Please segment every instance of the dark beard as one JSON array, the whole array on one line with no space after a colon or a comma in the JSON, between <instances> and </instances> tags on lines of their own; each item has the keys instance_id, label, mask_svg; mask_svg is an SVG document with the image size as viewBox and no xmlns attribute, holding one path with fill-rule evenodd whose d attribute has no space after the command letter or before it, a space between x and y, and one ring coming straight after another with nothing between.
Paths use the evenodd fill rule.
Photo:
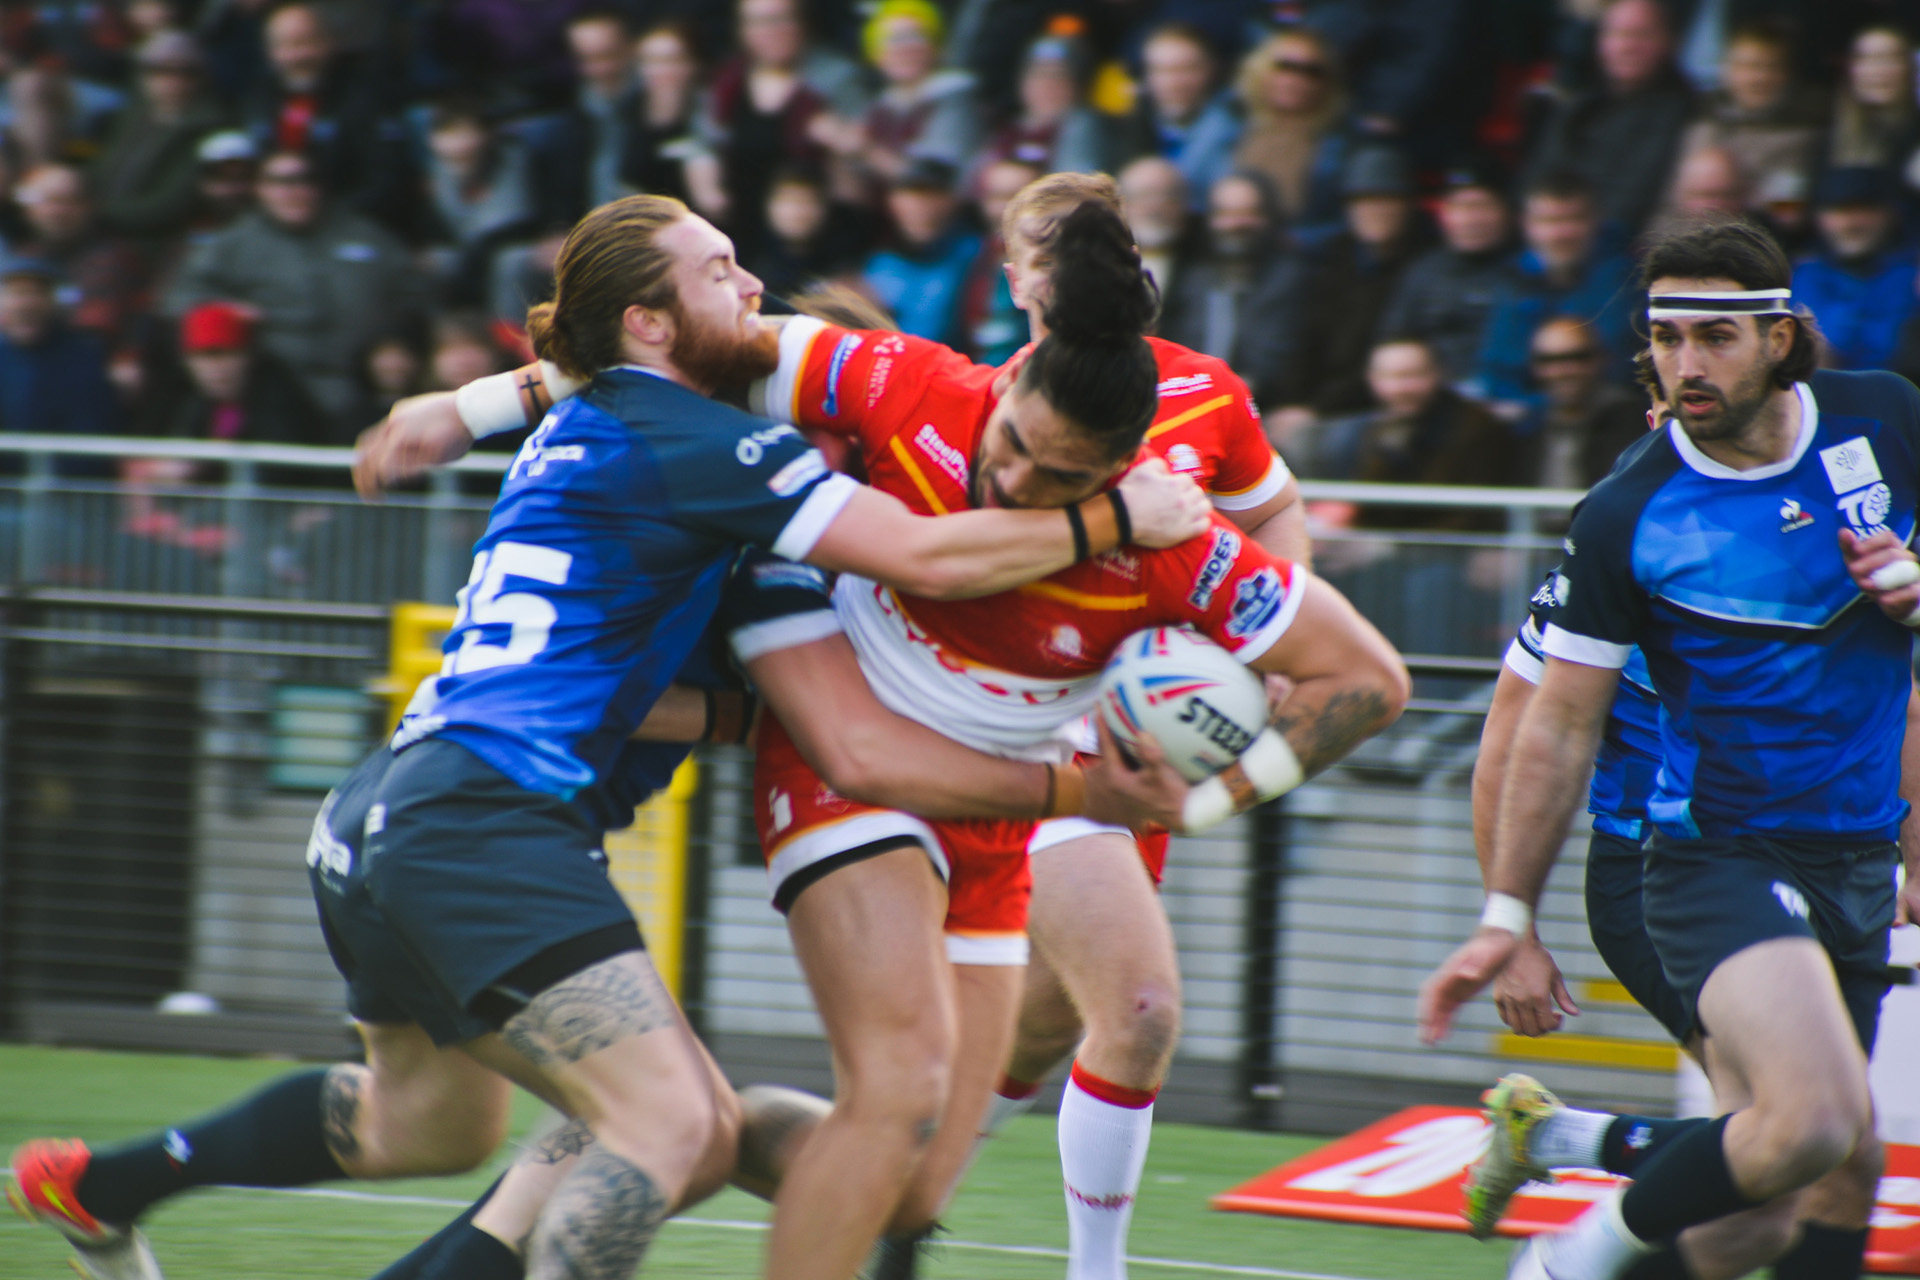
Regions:
<instances>
[{"instance_id":1,"label":"dark beard","mask_svg":"<svg viewBox=\"0 0 1920 1280\"><path fill-rule=\"evenodd\" d=\"M1770 397L1774 386L1774 365L1765 365L1746 378L1730 392L1723 392L1695 382L1683 381L1674 390L1675 397L1689 390L1710 390L1720 398L1721 418L1703 429L1687 429L1685 415L1676 415L1695 444L1736 439L1749 427Z\"/></svg>"},{"instance_id":2,"label":"dark beard","mask_svg":"<svg viewBox=\"0 0 1920 1280\"><path fill-rule=\"evenodd\" d=\"M676 333L668 356L677 370L695 386L710 393L744 388L752 382L770 376L779 368L778 330L763 329L757 338L747 339L732 330L723 330L692 321L683 313L676 316Z\"/></svg>"}]
</instances>

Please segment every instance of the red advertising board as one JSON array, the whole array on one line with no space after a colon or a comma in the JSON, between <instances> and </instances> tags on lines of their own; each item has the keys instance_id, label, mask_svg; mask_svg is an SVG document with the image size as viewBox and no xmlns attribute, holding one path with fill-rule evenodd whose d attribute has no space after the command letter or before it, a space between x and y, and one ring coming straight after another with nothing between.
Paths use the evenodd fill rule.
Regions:
<instances>
[{"instance_id":1,"label":"red advertising board","mask_svg":"<svg viewBox=\"0 0 1920 1280\"><path fill-rule=\"evenodd\" d=\"M1408 1109L1212 1198L1216 1209L1338 1221L1464 1232L1461 1187L1466 1168L1486 1144L1486 1125L1477 1111L1427 1105ZM1920 1276L1920 1148L1890 1145L1870 1240L1868 1262L1873 1272ZM1554 1185L1532 1184L1515 1197L1499 1229L1502 1235L1525 1236L1564 1227L1620 1181L1610 1175L1570 1172Z\"/></svg>"}]
</instances>

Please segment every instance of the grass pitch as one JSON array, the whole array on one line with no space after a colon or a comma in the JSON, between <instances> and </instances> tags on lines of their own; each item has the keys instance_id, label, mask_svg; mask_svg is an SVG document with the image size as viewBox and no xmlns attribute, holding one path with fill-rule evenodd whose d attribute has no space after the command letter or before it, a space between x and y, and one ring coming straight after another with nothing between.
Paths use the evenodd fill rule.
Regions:
<instances>
[{"instance_id":1,"label":"grass pitch","mask_svg":"<svg viewBox=\"0 0 1920 1280\"><path fill-rule=\"evenodd\" d=\"M1207 1197L1317 1145L1320 1140L1174 1125L1157 1125L1130 1240L1135 1280L1246 1276L1327 1280L1479 1280L1503 1275L1510 1245L1477 1243L1462 1236L1306 1222L1211 1211ZM371 1276L440 1226L494 1177L511 1152L503 1151L485 1170L465 1177L371 1184L337 1184L306 1195L230 1188L198 1192L162 1206L145 1223L170 1280L355 1279ZM0 1151L30 1136L77 1136L99 1143L134 1136L214 1109L293 1067L286 1062L107 1053L0 1045ZM1019 1119L985 1149L947 1219L952 1233L925 1270L928 1280L1056 1280L1064 1274L1065 1222L1052 1119ZM642 1274L654 1277L755 1277L760 1272L766 1205L731 1190L699 1206L662 1233ZM68 1278L65 1246L49 1231L0 1212L0 1280ZM523 1096L517 1104L516 1134L540 1123L542 1107Z\"/></svg>"}]
</instances>

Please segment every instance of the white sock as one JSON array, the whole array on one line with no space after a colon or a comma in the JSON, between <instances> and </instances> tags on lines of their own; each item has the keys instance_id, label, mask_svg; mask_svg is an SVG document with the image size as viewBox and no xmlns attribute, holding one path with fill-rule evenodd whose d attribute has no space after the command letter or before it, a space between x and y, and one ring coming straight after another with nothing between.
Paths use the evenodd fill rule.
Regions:
<instances>
[{"instance_id":1,"label":"white sock","mask_svg":"<svg viewBox=\"0 0 1920 1280\"><path fill-rule=\"evenodd\" d=\"M1081 1085L1084 1078L1097 1089L1103 1082L1085 1075L1077 1065L1061 1099L1058 1132L1069 1224L1069 1261L1066 1280L1126 1280L1126 1239L1150 1141L1153 1107L1151 1100L1138 1107L1123 1106L1097 1097Z\"/></svg>"},{"instance_id":2,"label":"white sock","mask_svg":"<svg viewBox=\"0 0 1920 1280\"><path fill-rule=\"evenodd\" d=\"M1638 1258L1653 1251L1654 1247L1638 1239L1626 1226L1620 1212L1624 1186L1590 1208L1567 1229L1555 1235L1538 1237L1541 1258L1554 1280L1615 1280Z\"/></svg>"},{"instance_id":3,"label":"white sock","mask_svg":"<svg viewBox=\"0 0 1920 1280\"><path fill-rule=\"evenodd\" d=\"M990 1096L988 1109L981 1123L979 1137L986 1138L995 1135L1013 1118L1030 1110L1036 1103L1040 1086L1034 1084L1029 1092L1017 1097L997 1090ZM1018 1082L1006 1081L1001 1088L1009 1084Z\"/></svg>"},{"instance_id":4,"label":"white sock","mask_svg":"<svg viewBox=\"0 0 1920 1280\"><path fill-rule=\"evenodd\" d=\"M1602 1169L1602 1146L1606 1133L1616 1117L1612 1114L1564 1108L1537 1125L1527 1139L1528 1153L1535 1162L1549 1168Z\"/></svg>"}]
</instances>

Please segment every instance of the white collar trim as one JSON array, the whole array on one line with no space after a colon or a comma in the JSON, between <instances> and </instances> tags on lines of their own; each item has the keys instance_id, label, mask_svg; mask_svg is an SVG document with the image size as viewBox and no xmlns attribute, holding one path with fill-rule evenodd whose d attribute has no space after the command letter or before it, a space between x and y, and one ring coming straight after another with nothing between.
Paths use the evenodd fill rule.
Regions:
<instances>
[{"instance_id":1,"label":"white collar trim","mask_svg":"<svg viewBox=\"0 0 1920 1280\"><path fill-rule=\"evenodd\" d=\"M1786 474L1800 463L1813 441L1818 425L1818 410L1809 384L1803 381L1795 384L1801 407L1801 421L1795 445L1788 457L1780 461L1745 470L1735 469L1708 456L1695 445L1678 421L1670 418L1667 427L1669 437L1683 461L1696 472L1711 478L1744 481L1758 481Z\"/></svg>"}]
</instances>

